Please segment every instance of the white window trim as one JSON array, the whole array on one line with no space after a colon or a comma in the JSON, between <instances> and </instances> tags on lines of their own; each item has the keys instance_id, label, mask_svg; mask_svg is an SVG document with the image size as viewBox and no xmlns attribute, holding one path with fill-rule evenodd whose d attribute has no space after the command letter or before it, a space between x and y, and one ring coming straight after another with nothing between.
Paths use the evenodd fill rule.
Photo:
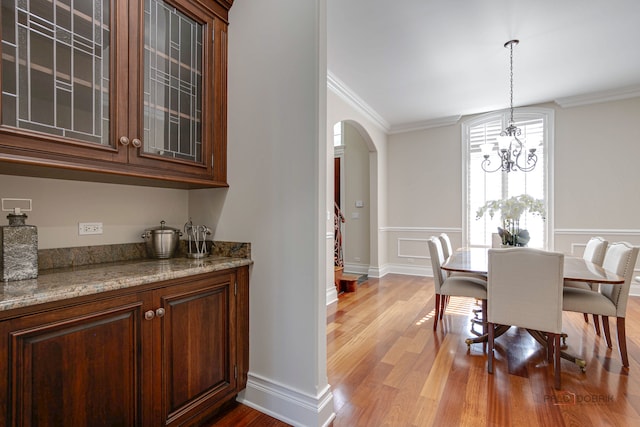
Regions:
<instances>
[{"instance_id":1,"label":"white window trim","mask_svg":"<svg viewBox=\"0 0 640 427\"><path fill-rule=\"evenodd\" d=\"M554 250L554 186L554 115L555 111L550 108L528 107L514 109L514 117L516 121L523 116L532 115L543 118L545 123L544 130L544 150L546 159L544 163L546 180L545 187L546 223L546 234L547 250ZM462 203L462 241L465 246L468 242L469 226L469 217L467 213L468 197L468 171L467 166L470 156L468 140L470 128L478 124L493 119L501 118L503 122L503 128L507 126L507 117L510 112L509 108L480 115L462 122L461 130L462 160L462 181L461 185ZM509 173L527 173L518 171Z\"/></svg>"}]
</instances>

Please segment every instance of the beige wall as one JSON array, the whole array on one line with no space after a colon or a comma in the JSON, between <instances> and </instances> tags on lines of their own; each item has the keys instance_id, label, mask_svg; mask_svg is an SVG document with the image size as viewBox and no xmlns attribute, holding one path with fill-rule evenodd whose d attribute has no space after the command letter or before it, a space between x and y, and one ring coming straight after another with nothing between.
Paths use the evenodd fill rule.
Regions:
<instances>
[{"instance_id":1,"label":"beige wall","mask_svg":"<svg viewBox=\"0 0 640 427\"><path fill-rule=\"evenodd\" d=\"M162 219L169 225L181 229L188 218L188 191L184 190L168 189L40 178L4 175L0 175L0 198L28 198L33 200L33 211L29 213L27 223L38 227L39 249L142 242L141 235L144 229L159 225ZM104 231L103 235L78 235L78 226L79 222L102 222ZM6 224L6 212L0 222Z\"/></svg>"},{"instance_id":2,"label":"beige wall","mask_svg":"<svg viewBox=\"0 0 640 427\"><path fill-rule=\"evenodd\" d=\"M640 97L631 99L570 108L556 108L555 179L556 229L640 229L640 152L640 133L637 128L640 117Z\"/></svg>"}]
</instances>

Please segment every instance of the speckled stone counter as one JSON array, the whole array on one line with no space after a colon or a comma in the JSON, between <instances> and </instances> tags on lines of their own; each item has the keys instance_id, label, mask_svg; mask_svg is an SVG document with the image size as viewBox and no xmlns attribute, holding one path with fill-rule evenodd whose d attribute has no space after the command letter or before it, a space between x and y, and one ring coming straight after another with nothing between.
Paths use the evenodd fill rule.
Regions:
<instances>
[{"instance_id":1,"label":"speckled stone counter","mask_svg":"<svg viewBox=\"0 0 640 427\"><path fill-rule=\"evenodd\" d=\"M175 258L164 260L153 260L149 259L123 262L88 265L79 267L47 270L41 272L37 279L5 282L0 282L0 311L4 311L49 302L62 300L80 296L89 295L167 280L186 277L204 273L213 272L253 264L249 258L211 256L203 259Z\"/></svg>"}]
</instances>

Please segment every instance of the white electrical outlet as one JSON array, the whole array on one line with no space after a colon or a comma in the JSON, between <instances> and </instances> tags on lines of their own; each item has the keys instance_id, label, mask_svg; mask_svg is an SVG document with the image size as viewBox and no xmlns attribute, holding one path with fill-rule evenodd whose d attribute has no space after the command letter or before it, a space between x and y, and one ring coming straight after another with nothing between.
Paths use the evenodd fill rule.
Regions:
<instances>
[{"instance_id":1,"label":"white electrical outlet","mask_svg":"<svg viewBox=\"0 0 640 427\"><path fill-rule=\"evenodd\" d=\"M99 222L93 222L89 223L79 223L78 231L79 235L98 235L103 234L103 223Z\"/></svg>"}]
</instances>

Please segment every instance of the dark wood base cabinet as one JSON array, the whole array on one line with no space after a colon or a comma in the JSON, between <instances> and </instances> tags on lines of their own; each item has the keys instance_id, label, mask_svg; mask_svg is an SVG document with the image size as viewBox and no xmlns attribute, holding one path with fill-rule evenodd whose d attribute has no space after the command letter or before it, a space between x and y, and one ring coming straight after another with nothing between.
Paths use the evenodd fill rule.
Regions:
<instances>
[{"instance_id":1,"label":"dark wood base cabinet","mask_svg":"<svg viewBox=\"0 0 640 427\"><path fill-rule=\"evenodd\" d=\"M245 387L248 367L248 266L228 270L98 295L88 300L68 299L55 306L0 321L0 377L6 380L0 386L0 426L183 426L200 424Z\"/></svg>"}]
</instances>

